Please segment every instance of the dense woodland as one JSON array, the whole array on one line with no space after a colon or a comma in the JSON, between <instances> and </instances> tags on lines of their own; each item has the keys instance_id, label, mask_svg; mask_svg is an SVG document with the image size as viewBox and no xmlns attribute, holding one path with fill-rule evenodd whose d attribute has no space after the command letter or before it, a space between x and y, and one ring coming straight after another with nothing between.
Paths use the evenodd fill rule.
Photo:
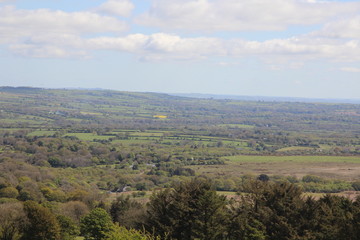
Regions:
<instances>
[{"instance_id":1,"label":"dense woodland","mask_svg":"<svg viewBox=\"0 0 360 240\"><path fill-rule=\"evenodd\" d=\"M86 239L93 240L107 239L111 240L132 239L177 239L181 240L200 239L246 239L259 240L264 239L279 240L286 239L347 240L358 239L360 231L360 199L352 201L344 197L326 195L317 200L310 197L304 199L301 189L290 183L271 183L263 179L259 179L242 184L242 191L237 198L228 199L224 196L216 193L212 188L210 180L198 178L177 184L173 187L153 193L148 203L144 205L127 197L119 197L109 205L102 202L92 206L77 199L56 205L48 202L37 203L33 201L18 202L12 201L1 204L1 239L32 239L40 240L73 239L80 234Z\"/></svg>"},{"instance_id":2,"label":"dense woodland","mask_svg":"<svg viewBox=\"0 0 360 240\"><path fill-rule=\"evenodd\" d=\"M356 172L360 164L360 104L275 102L202 99L187 98L154 93L137 93L100 90L61 90L1 87L0 95L0 239L45 239L271 239L356 239L360 232L360 198L347 198L340 194L345 191L360 192L360 176ZM294 166L310 165L320 169L339 165L351 174L338 175L311 171L278 174L274 164ZM254 170L226 175L222 170L236 166L246 169L247 164L260 165ZM270 169L263 169L264 158L268 159ZM298 162L282 160L295 155ZM244 161L245 157L259 162ZM216 171L211 173L208 167Z\"/></svg>"}]
</instances>

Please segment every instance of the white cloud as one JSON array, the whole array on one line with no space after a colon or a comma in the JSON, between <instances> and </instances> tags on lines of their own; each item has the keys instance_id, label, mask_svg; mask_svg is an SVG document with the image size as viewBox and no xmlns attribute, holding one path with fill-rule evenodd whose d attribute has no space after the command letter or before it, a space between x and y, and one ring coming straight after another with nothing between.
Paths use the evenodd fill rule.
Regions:
<instances>
[{"instance_id":1,"label":"white cloud","mask_svg":"<svg viewBox=\"0 0 360 240\"><path fill-rule=\"evenodd\" d=\"M23 56L35 58L68 58L77 57L84 58L88 57L87 53L84 51L79 50L75 50L69 51L69 49L63 48L58 46L50 45L46 45L26 44L15 44L10 46L11 51L16 54Z\"/></svg>"},{"instance_id":2,"label":"white cloud","mask_svg":"<svg viewBox=\"0 0 360 240\"><path fill-rule=\"evenodd\" d=\"M178 29L188 31L202 31L206 32L219 31L254 31L265 30L269 31L278 30L283 30L292 25L322 24L331 18L356 13L360 11L360 2L323 2L299 0L254 0L250 1L228 0L154 0L150 10L137 18L136 22L143 25L159 27L163 29Z\"/></svg>"},{"instance_id":3,"label":"white cloud","mask_svg":"<svg viewBox=\"0 0 360 240\"><path fill-rule=\"evenodd\" d=\"M47 51L50 57L57 56L61 57L84 56L88 56L92 51L101 50L107 50L132 53L142 59L150 61L179 60L195 60L208 59L213 57L217 57L233 59L251 57L256 57L262 60L269 65L285 65L289 68L300 68L304 62L315 59L327 59L328 61L349 62L353 62L360 61L360 40L344 40L320 38L314 39L307 36L297 38L275 39L264 41L249 41L241 39L234 39L226 40L218 38L203 37L189 38L184 38L177 35L162 33L148 35L142 34L132 34L122 37L97 37L88 39L74 34L50 34L52 33L29 37L25 42L16 43L11 45L11 50L24 56L45 57Z\"/></svg>"},{"instance_id":4,"label":"white cloud","mask_svg":"<svg viewBox=\"0 0 360 240\"><path fill-rule=\"evenodd\" d=\"M224 48L223 43L220 39L212 38L182 38L178 36L162 33L158 33L150 35L138 34L134 34L124 37L115 38L107 37L95 38L87 41L88 45L87 46L92 49L107 49L123 51L135 53L142 57L142 59L152 60L175 59L181 60L182 59L202 59L210 56L219 55L225 55L226 51Z\"/></svg>"},{"instance_id":5,"label":"white cloud","mask_svg":"<svg viewBox=\"0 0 360 240\"><path fill-rule=\"evenodd\" d=\"M316 34L320 35L335 38L355 38L360 39L360 15L356 15L358 16L347 17L340 20L335 21L327 23L321 31Z\"/></svg>"},{"instance_id":6,"label":"white cloud","mask_svg":"<svg viewBox=\"0 0 360 240\"><path fill-rule=\"evenodd\" d=\"M17 41L19 38L26 37L37 36L50 33L55 34L79 34L92 33L115 32L121 32L127 29L127 24L115 18L107 16L102 16L94 13L86 12L74 12L70 13L62 11L53 11L48 9L26 10L19 10L12 6L6 6L1 8L0 9L0 43Z\"/></svg>"},{"instance_id":7,"label":"white cloud","mask_svg":"<svg viewBox=\"0 0 360 240\"><path fill-rule=\"evenodd\" d=\"M25 41L10 44L9 47L10 51L17 55L33 58L86 58L90 57L88 49L84 48L84 39L77 35L72 34L52 33L46 33L38 35L28 36Z\"/></svg>"},{"instance_id":8,"label":"white cloud","mask_svg":"<svg viewBox=\"0 0 360 240\"><path fill-rule=\"evenodd\" d=\"M107 16L102 16L98 14L89 12L73 12L55 11L47 9L27 10L17 9L13 6L0 7L0 44L8 44L10 50L16 54L31 57L69 57L80 56L82 57L87 55L82 45L85 40L81 37L86 34L111 33L117 33L127 30L127 23L120 21L116 18Z\"/></svg>"},{"instance_id":9,"label":"white cloud","mask_svg":"<svg viewBox=\"0 0 360 240\"><path fill-rule=\"evenodd\" d=\"M101 12L112 15L116 15L119 16L128 17L132 14L131 13L135 6L134 5L130 0L108 0L108 1L104 3L94 10Z\"/></svg>"},{"instance_id":10,"label":"white cloud","mask_svg":"<svg viewBox=\"0 0 360 240\"><path fill-rule=\"evenodd\" d=\"M314 59L326 59L330 61L347 62L353 62L360 61L359 15L354 15L326 24L322 30L296 37L280 39L271 39L264 41L251 41L243 39L222 39L218 37L183 37L179 35L166 33L144 34L132 34L120 37L103 36L90 38L85 36L89 33L103 34L118 33L126 30L126 24L114 17L104 16L92 12L74 12L54 11L46 9L30 10L21 10L9 6L0 8L0 43L8 44L10 50L17 54L29 57L87 57L95 50L109 50L132 53L141 59L161 61L170 59L175 60L197 60L215 57L228 58L223 62L231 62L235 59L257 56L270 66L286 65L290 68L300 68L304 62ZM209 1L205 0L166 0L154 0L153 12L141 17L161 17L169 22L163 23L165 27L173 25L179 28L210 30L246 28L246 23L253 29L267 26L271 29L280 29L291 23L312 23L333 15L332 7L339 6L338 12L351 12L346 4L310 1L278 0L271 1L257 0L250 1L220 0ZM326 13L318 13L320 5L324 7ZM355 9L360 3L348 3ZM285 17L289 17L290 21L285 23ZM256 14L254 12L258 7L260 12ZM319 14L311 20L310 16L314 15ZM131 3L125 0L117 2ZM265 20L269 22L268 26L264 24ZM164 10L159 16L159 9ZM267 7L271 13L266 14ZM116 0L109 0L105 5L111 2ZM295 14L296 10L303 13ZM120 13L124 15L130 12L126 12ZM331 35L335 31L337 35ZM314 6L312 10L309 5ZM229 24L233 20L234 24ZM229 10L228 14L224 13Z\"/></svg>"},{"instance_id":11,"label":"white cloud","mask_svg":"<svg viewBox=\"0 0 360 240\"><path fill-rule=\"evenodd\" d=\"M342 71L349 72L357 73L360 73L360 68L350 67L344 67L339 69Z\"/></svg>"},{"instance_id":12,"label":"white cloud","mask_svg":"<svg viewBox=\"0 0 360 240\"><path fill-rule=\"evenodd\" d=\"M285 63L291 68L299 68L303 65L304 61L315 59L326 59L330 61L349 62L360 61L360 41L341 41L325 39L313 39L305 37L299 38L277 39L262 41L249 41L238 39L225 40L217 38L185 38L175 35L161 33L149 35L135 34L117 38L109 37L104 37L89 39L83 45L90 49L98 49L123 51L136 54L143 59L152 60L160 60L173 59L177 60L188 59L204 59L214 57L223 57L234 58L256 56L272 65L275 60L281 63Z\"/></svg>"},{"instance_id":13,"label":"white cloud","mask_svg":"<svg viewBox=\"0 0 360 240\"><path fill-rule=\"evenodd\" d=\"M148 36L141 34L135 34L124 37L120 37L116 38L112 37L101 37L90 39L86 41L86 46L91 49L98 49L113 50L124 51L128 52L137 53L148 40L149 38Z\"/></svg>"}]
</instances>

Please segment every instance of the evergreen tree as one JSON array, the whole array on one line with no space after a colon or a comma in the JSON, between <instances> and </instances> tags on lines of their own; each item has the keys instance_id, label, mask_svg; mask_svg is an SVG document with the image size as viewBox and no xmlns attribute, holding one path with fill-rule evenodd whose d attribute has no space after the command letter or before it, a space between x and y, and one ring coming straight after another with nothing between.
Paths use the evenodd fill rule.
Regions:
<instances>
[{"instance_id":1,"label":"evergreen tree","mask_svg":"<svg viewBox=\"0 0 360 240\"><path fill-rule=\"evenodd\" d=\"M150 197L150 201L147 207L147 212L146 227L149 232L153 232L162 237L162 239L168 239L167 235L168 236L172 235L173 229L172 221L173 221L172 217L169 210L171 205L173 204L172 191L171 189L166 189L154 194Z\"/></svg>"},{"instance_id":2,"label":"evergreen tree","mask_svg":"<svg viewBox=\"0 0 360 240\"><path fill-rule=\"evenodd\" d=\"M228 220L227 239L232 240L242 239L247 240L266 240L266 229L262 222L256 219L256 215L253 209L252 202L246 196L242 196L240 200L232 203L229 207Z\"/></svg>"},{"instance_id":3,"label":"evergreen tree","mask_svg":"<svg viewBox=\"0 0 360 240\"><path fill-rule=\"evenodd\" d=\"M212 188L211 183L207 180L194 179L190 181L181 183L172 190L165 190L153 196L148 206L148 217L147 224L149 231L153 231L163 238L169 237L169 238L185 240L198 239L222 239L225 229L225 219L224 215L226 202L226 198L217 194Z\"/></svg>"},{"instance_id":4,"label":"evergreen tree","mask_svg":"<svg viewBox=\"0 0 360 240\"><path fill-rule=\"evenodd\" d=\"M263 198L263 202L264 214L260 218L266 221L262 221L266 226L269 237L270 240L292 240L298 238L297 232L298 222L298 215L303 203L302 196L301 198L302 190L293 184L285 182L283 183L275 183L269 186L264 192Z\"/></svg>"},{"instance_id":5,"label":"evergreen tree","mask_svg":"<svg viewBox=\"0 0 360 240\"><path fill-rule=\"evenodd\" d=\"M354 239L355 234L354 223L353 225L354 218L354 214L353 203L348 198L331 195L329 194L318 200L318 208L316 209L317 213L316 226L314 229L314 234L317 240L334 240L339 239L346 240L350 240Z\"/></svg>"},{"instance_id":6,"label":"evergreen tree","mask_svg":"<svg viewBox=\"0 0 360 240\"><path fill-rule=\"evenodd\" d=\"M355 240L357 236L360 236L360 197L359 195L353 205L353 210L354 214L353 223L354 228L353 237L352 239Z\"/></svg>"},{"instance_id":7,"label":"evergreen tree","mask_svg":"<svg viewBox=\"0 0 360 240\"><path fill-rule=\"evenodd\" d=\"M254 232L256 237L255 239L262 239L265 235L267 240L293 240L299 237L297 232L298 224L297 220L299 216L299 212L303 204L303 201L301 196L302 192L300 188L292 184L286 182L280 183L272 183L265 181L258 180L252 181L253 180L245 183L241 190L247 193L246 199L245 196L239 206L240 210L235 211L235 225L237 224L241 230L232 228L228 231L231 233L236 233L246 239L245 236L247 232ZM241 218L241 216L248 218L247 220ZM232 224L234 224L234 220L232 220Z\"/></svg>"}]
</instances>

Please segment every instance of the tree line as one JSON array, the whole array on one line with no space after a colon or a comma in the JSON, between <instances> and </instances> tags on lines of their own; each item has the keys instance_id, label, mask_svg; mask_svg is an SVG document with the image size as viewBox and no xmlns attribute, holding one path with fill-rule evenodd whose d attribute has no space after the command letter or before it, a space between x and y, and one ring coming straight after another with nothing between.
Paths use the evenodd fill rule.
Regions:
<instances>
[{"instance_id":1,"label":"tree line","mask_svg":"<svg viewBox=\"0 0 360 240\"><path fill-rule=\"evenodd\" d=\"M217 193L214 189L210 180L203 178L194 178L187 181L180 182L173 187L153 192L148 203L143 204L128 197L121 196L112 202L100 202L89 211L82 211L79 207L77 216L64 215L45 202L26 201L22 202L11 202L0 204L0 240L70 240L82 235L86 240L116 240L120 239L161 240L191 240L195 239L212 240L230 240L234 239L257 240L356 240L360 233L360 198L353 200L340 196L326 195L318 199L303 196L301 188L287 182L278 183L270 182L265 178L249 181L240 186L242 193L236 197L228 198Z\"/></svg>"}]
</instances>

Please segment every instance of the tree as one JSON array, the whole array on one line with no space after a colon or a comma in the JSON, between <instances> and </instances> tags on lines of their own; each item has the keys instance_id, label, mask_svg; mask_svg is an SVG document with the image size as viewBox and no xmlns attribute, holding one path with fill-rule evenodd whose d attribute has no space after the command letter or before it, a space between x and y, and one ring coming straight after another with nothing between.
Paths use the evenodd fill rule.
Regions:
<instances>
[{"instance_id":1,"label":"tree","mask_svg":"<svg viewBox=\"0 0 360 240\"><path fill-rule=\"evenodd\" d=\"M109 232L106 236L106 240L160 240L160 238L157 238L150 235L134 229L126 229L125 227L117 225L115 225L113 231Z\"/></svg>"},{"instance_id":2,"label":"tree","mask_svg":"<svg viewBox=\"0 0 360 240\"><path fill-rule=\"evenodd\" d=\"M263 196L263 200L260 218L266 226L269 237L269 239L278 240L284 239L291 240L297 238L297 222L299 210L302 206L303 202L301 195L303 191L298 187L292 184L284 182L282 183L275 183L271 185L264 191Z\"/></svg>"},{"instance_id":3,"label":"tree","mask_svg":"<svg viewBox=\"0 0 360 240\"><path fill-rule=\"evenodd\" d=\"M59 215L56 217L60 225L61 229L61 240L71 240L75 239L75 237L79 235L80 232L78 227L72 219L68 217L61 215Z\"/></svg>"},{"instance_id":4,"label":"tree","mask_svg":"<svg viewBox=\"0 0 360 240\"><path fill-rule=\"evenodd\" d=\"M356 200L353 205L354 207L354 217L353 221L354 225L354 235L353 239L355 239L356 236L360 236L360 199L359 195L356 199Z\"/></svg>"},{"instance_id":5,"label":"tree","mask_svg":"<svg viewBox=\"0 0 360 240\"><path fill-rule=\"evenodd\" d=\"M360 191L360 181L356 181L352 183L352 186L355 191Z\"/></svg>"},{"instance_id":6,"label":"tree","mask_svg":"<svg viewBox=\"0 0 360 240\"><path fill-rule=\"evenodd\" d=\"M42 206L35 202L31 201L24 202L24 208L28 221L28 223L24 230L24 233L22 239L25 240L60 240L60 232L61 228L55 216L49 209Z\"/></svg>"},{"instance_id":7,"label":"tree","mask_svg":"<svg viewBox=\"0 0 360 240\"><path fill-rule=\"evenodd\" d=\"M7 187L0 189L0 197L9 198L17 198L19 194L17 189L13 187Z\"/></svg>"},{"instance_id":8,"label":"tree","mask_svg":"<svg viewBox=\"0 0 360 240\"><path fill-rule=\"evenodd\" d=\"M224 215L226 202L226 198L217 194L212 188L211 182L207 180L194 179L192 180L178 184L174 189L170 190L169 189L153 195L148 206L148 213L147 226L149 231L153 231L158 235L165 239L167 237L175 239L188 240L197 238L202 239L218 239L224 234L225 226L225 219Z\"/></svg>"},{"instance_id":9,"label":"tree","mask_svg":"<svg viewBox=\"0 0 360 240\"><path fill-rule=\"evenodd\" d=\"M270 177L269 179L268 175L264 174L260 174L257 179L261 181L265 181L265 182L269 181Z\"/></svg>"},{"instance_id":10,"label":"tree","mask_svg":"<svg viewBox=\"0 0 360 240\"><path fill-rule=\"evenodd\" d=\"M106 235L110 232L112 231L113 225L110 215L103 209L101 208L95 208L88 214L81 219L80 224L80 228L82 236L84 236L86 240L101 240L106 239Z\"/></svg>"},{"instance_id":11,"label":"tree","mask_svg":"<svg viewBox=\"0 0 360 240\"><path fill-rule=\"evenodd\" d=\"M116 200L112 202L110 210L110 212L113 222L117 222L118 223L122 226L135 228L143 222L145 211L143 207L139 202L132 200L131 200L129 196L125 197L122 194L121 196L116 199Z\"/></svg>"},{"instance_id":12,"label":"tree","mask_svg":"<svg viewBox=\"0 0 360 240\"><path fill-rule=\"evenodd\" d=\"M146 224L147 229L152 232L160 236L164 239L168 239L167 236L172 233L173 229L172 222L172 217L170 213L170 207L173 202L172 193L171 195L172 189L166 189L154 194L150 197L150 201L148 205Z\"/></svg>"},{"instance_id":13,"label":"tree","mask_svg":"<svg viewBox=\"0 0 360 240\"><path fill-rule=\"evenodd\" d=\"M316 209L316 223L314 227L313 234L317 240L334 240L338 239L347 240L358 239L358 235L356 235L356 221L354 221L354 216L356 220L356 218L354 207L352 201L346 198L332 195L326 195L317 201L318 206Z\"/></svg>"},{"instance_id":14,"label":"tree","mask_svg":"<svg viewBox=\"0 0 360 240\"><path fill-rule=\"evenodd\" d=\"M24 224L25 214L23 210L23 207L21 203L3 203L5 204L0 204L0 240L18 240L21 235L21 230Z\"/></svg>"},{"instance_id":15,"label":"tree","mask_svg":"<svg viewBox=\"0 0 360 240\"><path fill-rule=\"evenodd\" d=\"M85 203L78 201L71 201L61 204L60 209L61 214L69 217L76 222L79 223L82 216L89 213L89 209L87 205Z\"/></svg>"},{"instance_id":16,"label":"tree","mask_svg":"<svg viewBox=\"0 0 360 240\"><path fill-rule=\"evenodd\" d=\"M247 192L247 199L241 203L239 208L244 208L245 204L245 210L240 209L236 212L245 212L241 214L249 215L251 221L245 223L244 231L246 231L257 226L265 226L266 239L273 240L290 240L299 238L297 233L299 213L303 203L301 195L302 193L301 189L292 184L286 182L280 183L272 183L265 181L255 180L244 184L243 191ZM249 202L251 206L246 206Z\"/></svg>"},{"instance_id":17,"label":"tree","mask_svg":"<svg viewBox=\"0 0 360 240\"><path fill-rule=\"evenodd\" d=\"M229 210L228 216L227 239L234 240L238 239L251 240L262 240L266 239L266 227L261 221L256 218L256 214L253 210L252 200L246 196L248 195L242 195L239 201L234 201L229 205L228 212Z\"/></svg>"}]
</instances>

